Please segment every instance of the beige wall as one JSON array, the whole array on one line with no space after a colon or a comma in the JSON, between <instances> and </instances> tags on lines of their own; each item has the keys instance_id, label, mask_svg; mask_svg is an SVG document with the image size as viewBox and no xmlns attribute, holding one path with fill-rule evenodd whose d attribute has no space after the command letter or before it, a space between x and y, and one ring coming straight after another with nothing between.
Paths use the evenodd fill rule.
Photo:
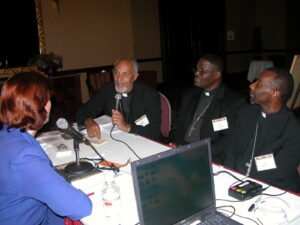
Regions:
<instances>
[{"instance_id":1,"label":"beige wall","mask_svg":"<svg viewBox=\"0 0 300 225\"><path fill-rule=\"evenodd\" d=\"M131 9L132 13L133 35L134 44L134 53L137 58L151 58L160 57L161 53L160 46L159 18L158 11L158 4L157 0L132 0L132 5Z\"/></svg>"},{"instance_id":2,"label":"beige wall","mask_svg":"<svg viewBox=\"0 0 300 225\"><path fill-rule=\"evenodd\" d=\"M54 1L49 0L42 0L42 9L45 37L47 52L52 52L62 55L64 60L64 70L111 65L116 58L123 56L134 56L138 59L152 58L161 57L160 46L160 39L157 0L146 0L142 1L136 0L67 0L59 1L60 7L59 13ZM161 78L161 62L153 62L140 64L140 69L147 69L156 70Z\"/></svg>"},{"instance_id":3,"label":"beige wall","mask_svg":"<svg viewBox=\"0 0 300 225\"><path fill-rule=\"evenodd\" d=\"M157 58L161 57L160 32L159 27L158 0L131 0L131 6L133 30L133 40L134 56L138 59ZM140 63L140 70L153 70L157 71L158 78L158 82L162 82L162 66L161 61L150 62Z\"/></svg>"},{"instance_id":4,"label":"beige wall","mask_svg":"<svg viewBox=\"0 0 300 225\"><path fill-rule=\"evenodd\" d=\"M111 65L116 58L122 56L133 56L133 33L132 28L130 0L111 0L107 1L101 0L67 0L59 1L60 7L59 13L53 1L49 0L42 0L42 8L46 45L47 51L50 52L52 51L63 56L64 60L64 70L107 65Z\"/></svg>"},{"instance_id":5,"label":"beige wall","mask_svg":"<svg viewBox=\"0 0 300 225\"><path fill-rule=\"evenodd\" d=\"M139 59L160 58L161 54L159 21L158 8L158 0L65 0L59 1L60 5L60 11L59 13L53 0L42 0L42 8L47 52L52 51L64 57L64 70L81 68L111 65L115 59L121 56L133 56ZM253 49L253 33L255 26L262 26L262 40L264 49L284 49L286 45L286 0L226 0L226 31L234 31L235 36L234 40L226 40L226 47L227 51L248 51ZM252 54L235 54L227 56L227 71L231 73L247 71L250 61L253 56ZM156 70L158 73L158 81L162 83L162 66L160 61L153 62L140 63L140 70Z\"/></svg>"}]
</instances>

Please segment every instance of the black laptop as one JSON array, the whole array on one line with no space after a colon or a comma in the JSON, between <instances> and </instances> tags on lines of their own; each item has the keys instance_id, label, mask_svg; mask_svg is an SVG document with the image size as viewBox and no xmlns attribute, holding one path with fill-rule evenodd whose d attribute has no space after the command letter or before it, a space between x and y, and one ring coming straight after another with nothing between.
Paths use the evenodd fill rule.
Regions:
<instances>
[{"instance_id":1,"label":"black laptop","mask_svg":"<svg viewBox=\"0 0 300 225\"><path fill-rule=\"evenodd\" d=\"M216 203L214 183L211 160L211 153L210 138L205 140L173 149L138 160L131 163L132 174L140 224L141 225L154 225L189 224L231 224L236 225L241 224L216 211Z\"/></svg>"}]
</instances>

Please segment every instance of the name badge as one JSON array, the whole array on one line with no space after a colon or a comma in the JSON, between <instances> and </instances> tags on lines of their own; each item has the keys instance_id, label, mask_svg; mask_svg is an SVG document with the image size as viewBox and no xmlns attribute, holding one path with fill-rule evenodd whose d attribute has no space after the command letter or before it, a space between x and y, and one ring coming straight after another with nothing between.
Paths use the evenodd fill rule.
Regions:
<instances>
[{"instance_id":1,"label":"name badge","mask_svg":"<svg viewBox=\"0 0 300 225\"><path fill-rule=\"evenodd\" d=\"M278 168L276 166L275 160L273 154L273 153L269 154L268 154L255 157L255 161L257 169L257 171L262 171L272 169Z\"/></svg>"},{"instance_id":2,"label":"name badge","mask_svg":"<svg viewBox=\"0 0 300 225\"><path fill-rule=\"evenodd\" d=\"M218 131L226 129L228 129L228 124L227 117L224 117L220 118L212 120L213 127L214 131Z\"/></svg>"},{"instance_id":3,"label":"name badge","mask_svg":"<svg viewBox=\"0 0 300 225\"><path fill-rule=\"evenodd\" d=\"M135 121L135 124L139 126L143 126L144 127L149 124L149 121L146 115L144 115L142 116Z\"/></svg>"}]
</instances>

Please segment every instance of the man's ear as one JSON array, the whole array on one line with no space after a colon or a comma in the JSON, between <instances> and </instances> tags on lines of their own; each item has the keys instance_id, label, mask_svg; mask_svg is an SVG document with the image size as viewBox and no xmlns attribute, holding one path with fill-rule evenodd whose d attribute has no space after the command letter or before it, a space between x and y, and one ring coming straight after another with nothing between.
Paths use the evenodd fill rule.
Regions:
<instances>
[{"instance_id":1,"label":"man's ear","mask_svg":"<svg viewBox=\"0 0 300 225\"><path fill-rule=\"evenodd\" d=\"M221 78L221 71L215 71L216 78L219 78L217 79Z\"/></svg>"},{"instance_id":2,"label":"man's ear","mask_svg":"<svg viewBox=\"0 0 300 225\"><path fill-rule=\"evenodd\" d=\"M135 80L138 78L139 74L140 73L136 73L134 77L134 81Z\"/></svg>"},{"instance_id":3,"label":"man's ear","mask_svg":"<svg viewBox=\"0 0 300 225\"><path fill-rule=\"evenodd\" d=\"M275 90L272 95L272 97L279 97L281 95L280 91L276 90Z\"/></svg>"}]
</instances>

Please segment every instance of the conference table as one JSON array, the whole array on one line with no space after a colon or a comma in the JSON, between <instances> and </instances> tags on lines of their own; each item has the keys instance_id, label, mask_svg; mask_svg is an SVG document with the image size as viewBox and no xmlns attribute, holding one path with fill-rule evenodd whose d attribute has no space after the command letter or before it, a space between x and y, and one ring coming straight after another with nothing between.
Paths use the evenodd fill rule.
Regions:
<instances>
[{"instance_id":1,"label":"conference table","mask_svg":"<svg viewBox=\"0 0 300 225\"><path fill-rule=\"evenodd\" d=\"M215 190L217 200L216 204L220 211L233 218L235 220L243 224L300 224L300 196L296 194L287 192L271 186L264 191L264 195L260 195L248 200L242 201L238 201L228 195L228 188L236 182L236 179L228 174L232 174L240 179L245 179L245 176L230 170L220 165L213 164L213 170L216 175L214 176ZM110 135L110 126L100 124L101 130L101 141L97 142L93 140L95 149L108 161L124 164L129 160L133 161L138 159L137 155L141 158L165 151L169 150L170 147L135 134L130 134L119 130L115 130L111 133L113 140ZM103 214L101 191L104 184L104 174L113 172L105 169L103 172L98 173L72 181L73 186L85 192L91 198L93 205L93 210L91 215L82 219L81 222L86 225L93 225L106 224ZM120 217L123 225L137 225L139 222L136 203L131 173L130 162L125 166L120 168L120 172L116 175L116 183L120 186L121 198L121 213ZM73 150L73 140L67 140L62 137L61 131L53 131L51 132L43 133L38 139L47 154L55 166L65 165L75 160L75 154ZM89 146L82 143L80 146L79 158L97 158L97 155ZM259 181L255 181L267 188L269 185ZM249 209L252 204L256 204L254 208L250 213ZM279 195L277 196L268 196L270 195ZM125 142L125 144L119 141Z\"/></svg>"}]
</instances>

